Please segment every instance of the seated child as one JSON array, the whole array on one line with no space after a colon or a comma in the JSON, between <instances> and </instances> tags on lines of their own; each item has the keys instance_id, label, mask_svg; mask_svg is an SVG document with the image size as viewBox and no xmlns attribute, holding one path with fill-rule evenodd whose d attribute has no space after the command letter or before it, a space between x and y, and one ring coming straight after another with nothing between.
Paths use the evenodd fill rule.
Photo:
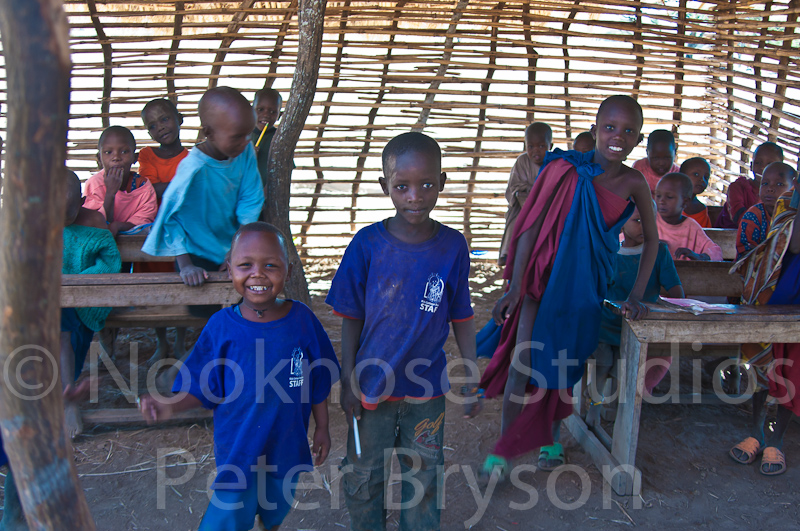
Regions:
<instances>
[{"instance_id":1,"label":"seated child","mask_svg":"<svg viewBox=\"0 0 800 531\"><path fill-rule=\"evenodd\" d=\"M711 228L712 224L709 215L707 206L698 199L698 195L702 194L708 186L711 171L709 163L703 157L693 157L683 162L680 167L680 172L688 176L692 180L693 186L692 197L684 210L684 214L698 222L702 228Z\"/></svg>"},{"instance_id":2,"label":"seated child","mask_svg":"<svg viewBox=\"0 0 800 531\"><path fill-rule=\"evenodd\" d=\"M680 172L678 165L674 163L676 156L676 144L674 136L670 130L660 129L649 133L647 144L647 157L639 160L633 164L633 168L641 172L647 181L654 197L656 186L660 179L668 173Z\"/></svg>"},{"instance_id":3,"label":"seated child","mask_svg":"<svg viewBox=\"0 0 800 531\"><path fill-rule=\"evenodd\" d=\"M613 269L612 258L618 250L620 229L634 209L631 197L640 208L644 241L638 277L622 309L627 318L637 319L647 314L647 308L641 302L658 250L658 237L649 186L641 173L625 165L624 161L642 138L643 113L638 103L630 96L616 95L608 98L600 105L592 131L596 141L595 150L589 153L556 150L548 154L541 174L519 216L509 251L508 263L503 275L509 282L507 291L494 307L493 316L495 322L502 325L501 341L481 380L487 398L503 396L501 435L482 467L481 476L504 478L511 472L510 460L539 448L539 469L551 470L565 463L563 448L559 442L561 422L574 411L571 390L584 373L586 360L597 348L602 304Z\"/></svg>"},{"instance_id":4,"label":"seated child","mask_svg":"<svg viewBox=\"0 0 800 531\"><path fill-rule=\"evenodd\" d=\"M183 147L180 140L180 127L184 119L173 103L169 99L160 98L149 101L142 110L141 117L151 138L161 144L155 148L148 146L142 149L139 154L139 173L150 181L156 192L158 203L161 203L164 192L176 173L179 163L189 154L189 150ZM153 364L167 356L169 348L166 327L156 327L157 348L147 364ZM134 272L175 272L174 264L167 262L144 262L134 264ZM185 353L185 327L176 327L175 356L180 359Z\"/></svg>"},{"instance_id":5,"label":"seated child","mask_svg":"<svg viewBox=\"0 0 800 531\"><path fill-rule=\"evenodd\" d=\"M234 288L243 298L238 305L221 310L212 316L180 371L173 388L176 397L163 402L150 395L141 396L140 409L148 423L167 420L180 411L202 407L214 410L214 446L218 473L213 486L214 493L199 527L200 531L250 531L258 514L263 528L276 530L290 510L300 470L311 470L312 459L307 440L310 413L314 416L313 452L316 466L323 463L330 449L327 400L332 385L339 379L339 365L328 336L311 310L301 302L277 298L291 272L284 237L276 227L263 222L242 225L233 238L228 267Z\"/></svg>"},{"instance_id":6,"label":"seated child","mask_svg":"<svg viewBox=\"0 0 800 531\"><path fill-rule=\"evenodd\" d=\"M590 427L598 424L604 398L606 383L620 357L620 342L622 318L604 306L602 313L598 347L594 354L596 362L596 372L594 390L599 396L592 397L592 402L587 413L586 422ZM640 216L637 208L622 228L624 240L614 260L614 272L605 297L610 300L617 301L626 300L632 289L638 272L643 249L644 237ZM657 302L662 288L670 298L684 298L684 292L666 243L660 241L657 258L642 298L642 302ZM649 395L666 373L671 363L671 357L665 357L656 362L648 360L645 372L645 390Z\"/></svg>"},{"instance_id":7,"label":"seated child","mask_svg":"<svg viewBox=\"0 0 800 531\"><path fill-rule=\"evenodd\" d=\"M137 173L131 171L131 167L137 160L135 139L129 129L119 126L112 126L103 131L98 142L98 157L103 169L87 180L85 185L86 199L84 207L98 211L104 215L109 228L114 235L121 231L128 230L138 225L150 223L154 220L158 208L155 191L151 183Z\"/></svg>"},{"instance_id":8,"label":"seated child","mask_svg":"<svg viewBox=\"0 0 800 531\"><path fill-rule=\"evenodd\" d=\"M183 118L173 103L169 99L160 98L149 101L142 110L141 116L150 137L161 145L155 148L148 146L141 150L138 157L139 167L139 173L151 183L156 193L157 199L160 205L165 190L173 178L180 162L189 154L189 150L182 146L180 138L180 127L183 122Z\"/></svg>"},{"instance_id":9,"label":"seated child","mask_svg":"<svg viewBox=\"0 0 800 531\"><path fill-rule=\"evenodd\" d=\"M268 163L271 143L277 129L274 125L280 118L282 106L282 96L277 90L270 88L265 88L255 92L253 106L255 121L255 127L252 132L251 139L254 146L258 143L256 150L259 174L261 174L262 188L266 186L267 167Z\"/></svg>"},{"instance_id":10,"label":"seated child","mask_svg":"<svg viewBox=\"0 0 800 531\"><path fill-rule=\"evenodd\" d=\"M785 456L782 450L783 440L793 415L800 414L800 399L796 391L800 386L800 344L775 344L741 345L740 363L746 363L755 371L756 390L753 394L752 426L750 436L731 448L729 454L737 463L750 464L762 453L759 472L764 475L779 475L787 470ZM797 216L800 192L797 188L792 192L787 192L778 199L768 236L763 246L746 255L734 266L744 276L743 304L766 305L800 304L800 221ZM769 436L765 431L768 398L777 403L777 420Z\"/></svg>"},{"instance_id":11,"label":"seated child","mask_svg":"<svg viewBox=\"0 0 800 531\"><path fill-rule=\"evenodd\" d=\"M573 149L583 153L587 153L595 149L595 140L590 131L586 131L581 133L577 136L573 142Z\"/></svg>"},{"instance_id":12,"label":"seated child","mask_svg":"<svg viewBox=\"0 0 800 531\"><path fill-rule=\"evenodd\" d=\"M504 233L501 243L498 264L505 265L508 252L508 244L513 233L515 221L530 192L546 154L552 147L552 131L549 125L542 122L535 122L526 128L524 138L525 152L519 156L512 168L505 196L509 204L505 218L506 222Z\"/></svg>"},{"instance_id":13,"label":"seated child","mask_svg":"<svg viewBox=\"0 0 800 531\"><path fill-rule=\"evenodd\" d=\"M743 215L749 208L759 202L759 193L761 180L764 169L773 162L783 162L784 156L782 148L773 142L764 142L756 148L751 165L751 170L753 174L753 179L749 179L745 176L741 176L735 181L729 185L727 192L727 200L723 207L722 211L715 224L716 228L731 228L738 229Z\"/></svg>"},{"instance_id":14,"label":"seated child","mask_svg":"<svg viewBox=\"0 0 800 531\"><path fill-rule=\"evenodd\" d=\"M342 464L344 492L353 531L370 531L387 528L385 498L391 454L397 449L400 467L404 475L399 526L400 530L439 529L441 509L439 487L443 482L445 411L445 395L449 390L446 372L447 359L442 349L449 334L450 322L468 374L467 397L464 404L466 417L477 414L480 407L476 395L479 369L475 363L475 327L468 286L469 250L462 234L429 218L446 180L441 170L441 151L435 140L421 133L408 132L391 139L382 152L383 174L379 181L385 194L390 196L397 212L395 216L361 229L350 242L325 300L342 319L342 381L341 404L349 428L346 457ZM355 455L353 418L360 432L361 456Z\"/></svg>"},{"instance_id":15,"label":"seated child","mask_svg":"<svg viewBox=\"0 0 800 531\"><path fill-rule=\"evenodd\" d=\"M766 239L770 224L777 200L784 193L792 188L797 172L788 164L781 162L773 162L764 169L759 192L760 202L749 208L742 217L736 240L737 260L757 246Z\"/></svg>"},{"instance_id":16,"label":"seated child","mask_svg":"<svg viewBox=\"0 0 800 531\"><path fill-rule=\"evenodd\" d=\"M655 199L658 215L657 220L659 238L667 243L671 256L675 259L714 261L719 261L723 260L721 248L708 237L700 226L695 220L684 215L683 212L692 195L693 185L689 177L681 173L669 173L660 179L656 188Z\"/></svg>"},{"instance_id":17,"label":"seated child","mask_svg":"<svg viewBox=\"0 0 800 531\"><path fill-rule=\"evenodd\" d=\"M182 279L188 286L201 286L208 275L207 270L216 271L223 267L231 239L240 226L258 220L264 203L264 197L250 136L255 121L249 103L237 90L227 87L217 87L206 92L199 101L199 115L206 140L194 147L178 167L177 172L166 191L154 224L142 248L143 252L156 256L174 256ZM219 307L190 307L190 312L205 318ZM178 366L172 366L163 376L161 387L170 387Z\"/></svg>"}]
</instances>

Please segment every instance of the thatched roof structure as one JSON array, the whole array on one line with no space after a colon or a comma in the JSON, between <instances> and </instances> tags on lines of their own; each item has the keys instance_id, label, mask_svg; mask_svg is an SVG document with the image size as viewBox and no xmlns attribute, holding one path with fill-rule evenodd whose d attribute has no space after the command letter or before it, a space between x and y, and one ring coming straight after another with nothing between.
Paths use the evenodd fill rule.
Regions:
<instances>
[{"instance_id":1,"label":"thatched roof structure","mask_svg":"<svg viewBox=\"0 0 800 531\"><path fill-rule=\"evenodd\" d=\"M505 205L502 193L512 161L522 150L521 132L533 120L548 122L555 129L555 146L568 147L571 138L590 127L599 101L614 92L636 95L645 110L645 133L657 128L671 128L679 137L679 159L701 154L711 160L715 173L708 199L715 203L725 185L748 167L754 144L770 138L782 144L793 163L797 158L800 112L795 103L799 52L794 41L800 1L580 0L510 1L462 0L373 2L357 0L328 1L316 99L296 152L291 217L301 250L313 255L338 255L360 225L386 216L391 206L374 183L380 172L380 151L389 137L416 127L434 135L443 146L449 181L437 217L464 230L475 249L497 248ZM68 164L85 178L96 167L94 157L99 130L110 124L128 125L142 145L150 143L138 115L146 100L169 95L185 116L183 139L188 144L199 136L195 104L204 90L217 84L235 86L248 96L266 84L288 94L297 50L297 0L269 2L246 0L222 2L64 0L71 27L73 72Z\"/></svg>"}]
</instances>

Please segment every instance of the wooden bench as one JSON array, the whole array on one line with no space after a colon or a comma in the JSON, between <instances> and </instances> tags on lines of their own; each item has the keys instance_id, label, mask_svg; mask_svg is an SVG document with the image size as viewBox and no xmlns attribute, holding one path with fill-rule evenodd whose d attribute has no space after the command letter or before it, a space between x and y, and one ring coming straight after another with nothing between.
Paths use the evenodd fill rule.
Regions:
<instances>
[{"instance_id":1,"label":"wooden bench","mask_svg":"<svg viewBox=\"0 0 800 531\"><path fill-rule=\"evenodd\" d=\"M672 313L653 311L643 320L623 322L621 345L621 359L625 361L625 371L620 371L619 380L620 391L616 419L609 449L587 427L579 415L573 415L565 421L571 432L590 454L598 468L602 471L616 493L620 495L638 495L641 484L641 472L635 469L633 474L620 473L616 474L605 473L621 465L631 469L635 467L644 383L644 364L651 344L663 344L668 343L691 344L695 342L718 344L726 343L733 344L767 342L796 342L800 336L800 309L796 306L738 306L730 305L731 314L708 314L695 316L690 313L680 312ZM650 304L652 310L659 309Z\"/></svg>"}]
</instances>

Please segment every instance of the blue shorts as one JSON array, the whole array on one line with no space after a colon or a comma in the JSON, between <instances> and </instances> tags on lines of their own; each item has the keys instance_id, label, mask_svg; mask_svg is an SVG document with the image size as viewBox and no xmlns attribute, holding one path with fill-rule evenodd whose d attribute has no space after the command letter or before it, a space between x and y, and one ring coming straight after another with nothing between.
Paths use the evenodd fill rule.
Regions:
<instances>
[{"instance_id":1,"label":"blue shorts","mask_svg":"<svg viewBox=\"0 0 800 531\"><path fill-rule=\"evenodd\" d=\"M200 524L198 531L249 531L253 528L256 515L259 515L264 526L268 529L280 525L289 512L294 499L299 473L285 477L276 477L269 474L261 474L261 478L263 493L261 498L267 502L266 507L259 503L259 497L257 476L254 472L248 479L249 487L245 490L234 491L222 490L215 490L211 500Z\"/></svg>"}]
</instances>

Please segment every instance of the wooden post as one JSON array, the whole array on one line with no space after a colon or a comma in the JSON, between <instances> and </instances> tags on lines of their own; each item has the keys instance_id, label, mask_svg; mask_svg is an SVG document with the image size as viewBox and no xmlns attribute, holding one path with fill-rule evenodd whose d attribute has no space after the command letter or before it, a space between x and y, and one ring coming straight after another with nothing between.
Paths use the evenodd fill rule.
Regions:
<instances>
[{"instance_id":1,"label":"wooden post","mask_svg":"<svg viewBox=\"0 0 800 531\"><path fill-rule=\"evenodd\" d=\"M93 531L95 527L74 467L72 447L64 429L64 413L58 369L59 337L59 300L62 256L65 182L64 170L69 92L70 64L67 23L60 0L0 0L0 30L7 70L9 142L0 223L0 363L6 376L0 386L0 428L29 527L34 530L66 530Z\"/></svg>"},{"instance_id":2,"label":"wooden post","mask_svg":"<svg viewBox=\"0 0 800 531\"><path fill-rule=\"evenodd\" d=\"M317 82L326 4L326 0L300 0L298 9L299 33L298 55L290 94L283 117L281 126L275 134L270 147L265 193L264 218L281 229L286 236L291 261L295 263L295 271L286 284L286 294L305 303L311 303L307 284L297 250L292 239L289 217L289 207L291 191L291 176L294 151L313 102Z\"/></svg>"}]
</instances>

